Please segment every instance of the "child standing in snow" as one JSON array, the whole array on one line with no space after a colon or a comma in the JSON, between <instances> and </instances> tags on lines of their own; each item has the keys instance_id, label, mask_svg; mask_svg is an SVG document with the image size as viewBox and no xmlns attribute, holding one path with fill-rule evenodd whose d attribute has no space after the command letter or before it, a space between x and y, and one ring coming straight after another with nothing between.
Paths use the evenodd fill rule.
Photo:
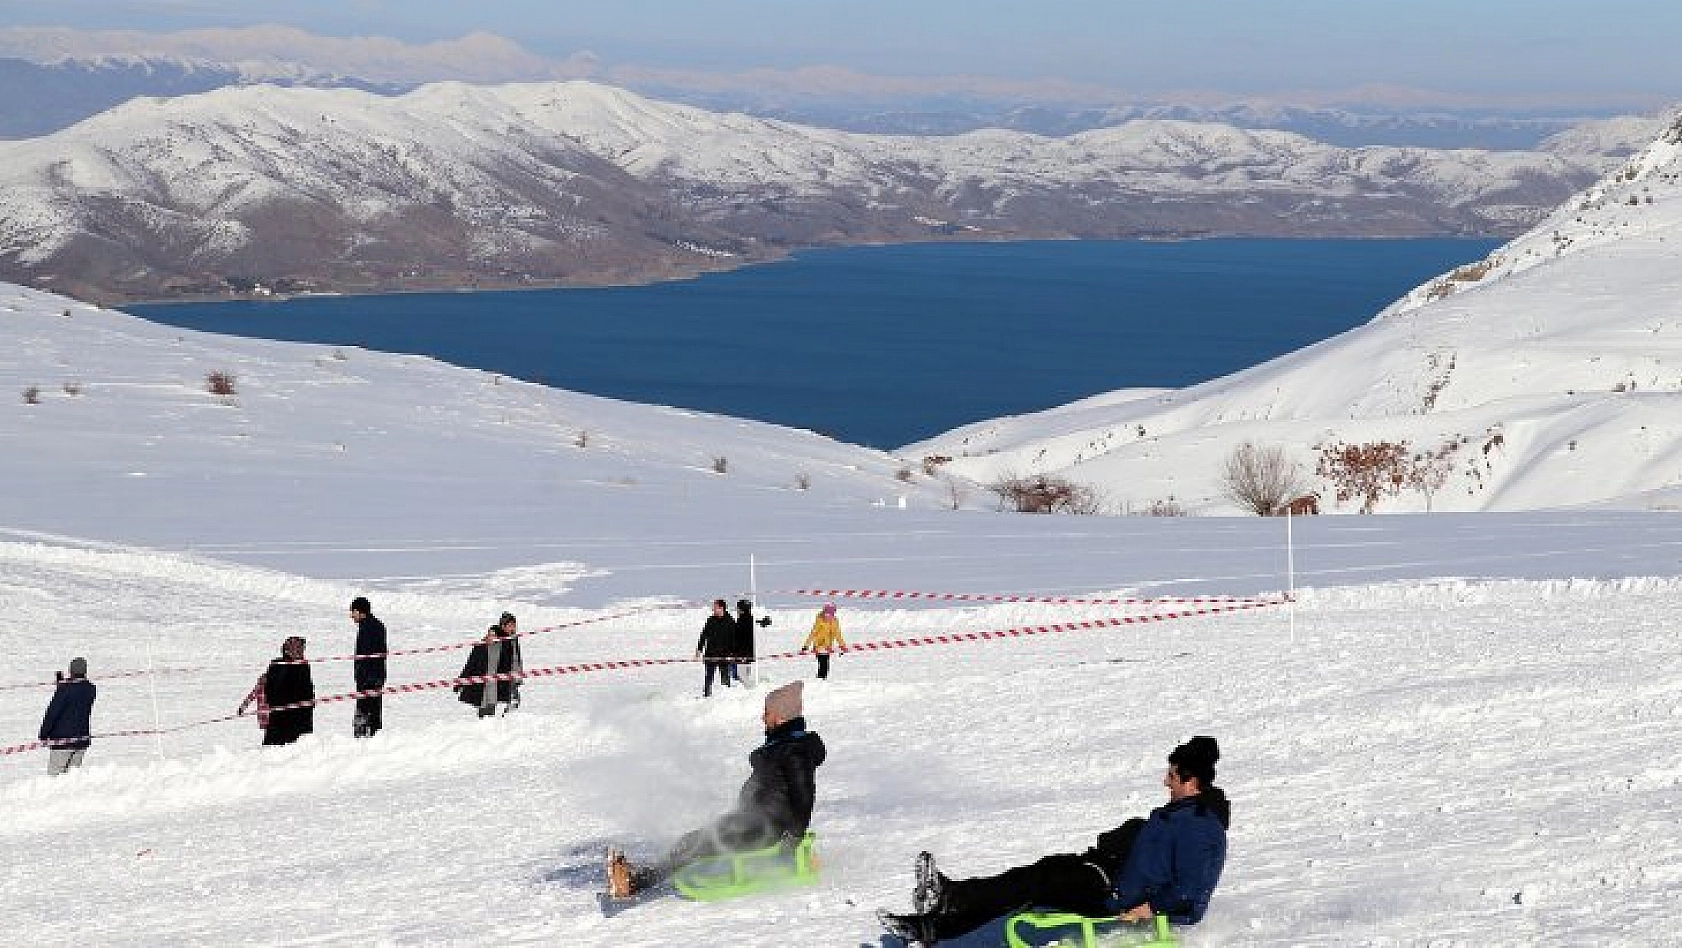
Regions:
<instances>
[{"instance_id":1,"label":"child standing in snow","mask_svg":"<svg viewBox=\"0 0 1682 948\"><path fill-rule=\"evenodd\" d=\"M826 680L829 672L830 654L833 649L846 649L846 644L841 633L840 624L836 615L836 607L834 603L828 603L823 606L815 621L811 632L800 649L801 653L815 652L817 660L817 678Z\"/></svg>"}]
</instances>

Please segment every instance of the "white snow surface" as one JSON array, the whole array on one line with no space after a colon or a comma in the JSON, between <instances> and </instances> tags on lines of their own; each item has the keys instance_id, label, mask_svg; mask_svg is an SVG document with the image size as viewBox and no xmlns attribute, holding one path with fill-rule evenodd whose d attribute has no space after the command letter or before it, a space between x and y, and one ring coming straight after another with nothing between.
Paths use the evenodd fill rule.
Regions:
<instances>
[{"instance_id":1,"label":"white snow surface","mask_svg":"<svg viewBox=\"0 0 1682 948\"><path fill-rule=\"evenodd\" d=\"M1330 484L1313 476L1320 445L1405 441L1415 454L1447 449L1452 474L1433 498L1409 491L1382 500L1379 510L1488 511L1593 505L1682 510L1682 140L1682 119L1657 140L1508 245L1417 288L1359 328L1239 373L1181 390L1153 393L1124 390L1044 412L979 422L902 449L907 456L942 455L955 459L943 468L986 483L1002 474L1053 473L1096 486L1117 510L1137 509L1170 499L1188 511L1233 513L1239 509L1220 489L1224 459L1244 441L1282 448L1322 498L1322 511L1337 506Z\"/></svg>"},{"instance_id":2,"label":"white snow surface","mask_svg":"<svg viewBox=\"0 0 1682 948\"><path fill-rule=\"evenodd\" d=\"M15 393L0 414L6 489L0 493L0 745L30 741L49 690L29 685L82 654L100 686L96 731L177 727L166 736L98 739L80 772L48 779L40 750L0 758L0 921L35 945L613 945L883 946L873 911L908 906L912 857L926 847L952 875L980 874L1089 844L1093 835L1162 802L1163 756L1194 733L1218 736L1235 813L1225 879L1187 945L1394 945L1675 944L1682 884L1682 770L1674 756L1682 683L1673 618L1682 602L1682 517L1622 509L1301 519L1256 518L1026 517L947 507L948 487L893 457L782 427L553 391L415 357L189 333L19 287L0 287L0 388ZM806 659L762 661L762 686L699 699L700 669L688 663L533 679L516 714L479 722L444 689L387 697L385 733L354 742L345 703L318 709L316 734L289 748L260 749L252 720L198 724L230 713L285 635L305 634L317 659L350 651L349 597L369 594L397 649L466 642L505 608L529 631L639 607L674 606L529 637L527 667L690 655L702 612L676 604L748 592L750 556L769 627L758 634L762 655L797 646L819 601L787 592L810 587L1049 595L1268 595L1298 585L1298 605L973 643L841 654L830 682L807 682L807 719L830 748L819 778L820 885L747 900L701 905L668 898L604 919L595 905L603 846L613 842L645 856L727 809L746 770L765 686L812 674ZM839 600L851 642L1169 612L1174 607ZM392 658L392 684L450 677L464 651ZM1124 391L1063 410L1071 420L1174 394ZM320 694L350 690L348 663L316 663ZM1623 455L1583 453L1594 479L1621 476ZM213 371L236 377L231 398L204 390ZM998 945L996 925L958 945ZM1500 283L1420 310L1492 295Z\"/></svg>"}]
</instances>

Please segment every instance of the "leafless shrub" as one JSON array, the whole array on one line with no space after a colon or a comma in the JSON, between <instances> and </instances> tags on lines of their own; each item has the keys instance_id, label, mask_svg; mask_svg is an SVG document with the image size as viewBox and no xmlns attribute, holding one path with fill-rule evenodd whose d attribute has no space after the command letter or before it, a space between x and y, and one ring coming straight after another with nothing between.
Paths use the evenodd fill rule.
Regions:
<instances>
[{"instance_id":1,"label":"leafless shrub","mask_svg":"<svg viewBox=\"0 0 1682 948\"><path fill-rule=\"evenodd\" d=\"M230 397L236 394L236 379L232 374L218 370L208 374L206 378L206 388L209 393L223 397Z\"/></svg>"},{"instance_id":2,"label":"leafless shrub","mask_svg":"<svg viewBox=\"0 0 1682 948\"><path fill-rule=\"evenodd\" d=\"M901 467L894 475L895 479L902 482L909 483L913 477L913 470L909 467Z\"/></svg>"},{"instance_id":3,"label":"leafless shrub","mask_svg":"<svg viewBox=\"0 0 1682 948\"><path fill-rule=\"evenodd\" d=\"M1187 515L1186 511L1180 503L1171 496L1166 499L1153 500L1136 512L1136 515L1150 517L1183 517Z\"/></svg>"},{"instance_id":4,"label":"leafless shrub","mask_svg":"<svg viewBox=\"0 0 1682 948\"><path fill-rule=\"evenodd\" d=\"M1095 489L1086 485L1077 484L1065 478L1046 474L1023 476L1002 474L986 488L998 497L1002 507L1025 513L1062 513L1088 515L1099 513L1101 501Z\"/></svg>"},{"instance_id":5,"label":"leafless shrub","mask_svg":"<svg viewBox=\"0 0 1682 948\"><path fill-rule=\"evenodd\" d=\"M585 429L581 429L578 433L574 441L575 446L581 449L588 448L591 438L589 430Z\"/></svg>"},{"instance_id":6,"label":"leafless shrub","mask_svg":"<svg viewBox=\"0 0 1682 948\"><path fill-rule=\"evenodd\" d=\"M927 455L922 458L921 465L924 475L932 477L936 475L940 466L950 462L953 459L949 456L939 455Z\"/></svg>"},{"instance_id":7,"label":"leafless shrub","mask_svg":"<svg viewBox=\"0 0 1682 948\"><path fill-rule=\"evenodd\" d=\"M62 389L66 395L74 397L80 395L83 389L81 383L74 381L67 381L62 384Z\"/></svg>"},{"instance_id":8,"label":"leafless shrub","mask_svg":"<svg viewBox=\"0 0 1682 948\"><path fill-rule=\"evenodd\" d=\"M811 485L811 474L804 472L798 472L794 478L796 489L803 491L809 490Z\"/></svg>"},{"instance_id":9,"label":"leafless shrub","mask_svg":"<svg viewBox=\"0 0 1682 948\"><path fill-rule=\"evenodd\" d=\"M942 479L946 490L948 508L955 511L961 509L963 504L968 499L968 490L963 481L956 477L947 476Z\"/></svg>"},{"instance_id":10,"label":"leafless shrub","mask_svg":"<svg viewBox=\"0 0 1682 948\"><path fill-rule=\"evenodd\" d=\"M348 355L342 351L342 349L335 348L332 352L332 359L339 361L348 361Z\"/></svg>"},{"instance_id":11,"label":"leafless shrub","mask_svg":"<svg viewBox=\"0 0 1682 948\"><path fill-rule=\"evenodd\" d=\"M1239 506L1259 516L1273 515L1285 503L1304 492L1305 486L1298 465L1288 458L1283 448L1276 446L1261 447L1247 440L1235 448L1225 459L1220 479L1220 487L1223 495Z\"/></svg>"},{"instance_id":12,"label":"leafless shrub","mask_svg":"<svg viewBox=\"0 0 1682 948\"><path fill-rule=\"evenodd\" d=\"M1360 513L1370 514L1382 496L1395 496L1408 482L1411 458L1408 441L1393 442L1381 441L1369 443L1321 445L1316 473L1332 482L1339 503L1358 498L1361 502Z\"/></svg>"},{"instance_id":13,"label":"leafless shrub","mask_svg":"<svg viewBox=\"0 0 1682 948\"><path fill-rule=\"evenodd\" d=\"M711 464L711 468L714 473L720 474L724 474L728 472L728 458L722 455L713 457Z\"/></svg>"},{"instance_id":14,"label":"leafless shrub","mask_svg":"<svg viewBox=\"0 0 1682 948\"><path fill-rule=\"evenodd\" d=\"M28 405L38 405L40 402L40 390L38 386L31 385L22 390L22 398L24 403Z\"/></svg>"}]
</instances>

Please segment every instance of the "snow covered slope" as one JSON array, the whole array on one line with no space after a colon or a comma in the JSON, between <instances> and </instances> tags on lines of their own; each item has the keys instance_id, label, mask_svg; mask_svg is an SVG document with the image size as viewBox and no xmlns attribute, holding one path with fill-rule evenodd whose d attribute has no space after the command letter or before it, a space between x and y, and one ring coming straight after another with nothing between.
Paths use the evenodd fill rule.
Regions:
<instances>
[{"instance_id":1,"label":"snow covered slope","mask_svg":"<svg viewBox=\"0 0 1682 948\"><path fill-rule=\"evenodd\" d=\"M1528 233L1489 255L1416 289L1361 328L1234 375L1175 392L1118 393L1039 414L977 423L903 450L904 455L953 455L948 469L985 482L1004 472L1058 472L1105 489L1116 505L1135 508L1169 498L1195 511L1237 509L1219 495L1218 476L1225 457L1244 440L1281 447L1312 473L1321 444L1407 441L1413 453L1443 453L1453 472L1435 497L1409 491L1383 501L1380 509L1497 510L1604 503L1673 509L1682 505L1682 216L1682 124L1676 125L1600 183L1568 201ZM1316 482L1329 502L1330 484Z\"/></svg>"},{"instance_id":2,"label":"snow covered slope","mask_svg":"<svg viewBox=\"0 0 1682 948\"><path fill-rule=\"evenodd\" d=\"M49 779L38 751L0 757L0 924L40 945L607 945L879 946L873 909L907 905L912 856L929 847L953 874L982 873L1067 848L1159 802L1163 755L1193 733L1217 734L1236 815L1227 875L1191 945L1667 943L1682 888L1682 778L1671 758L1682 670L1666 624L1682 603L1682 518L1652 513L1588 512L1319 519L1295 523L1296 612L1275 608L839 655L831 681L808 684L807 717L829 745L815 817L824 869L818 887L729 904L655 902L607 920L595 908L602 846L612 841L648 855L729 804L758 738L760 689L697 699L699 669L680 663L533 679L516 714L478 722L442 688L388 697L384 734L354 742L344 703L320 708L317 734L290 748L260 749L251 719L225 720L284 636L304 634L317 660L351 649L345 603L367 593L399 650L467 642L505 608L528 630L598 618L527 639L528 668L692 655L699 610L669 607L604 621L606 613L759 591L774 624L758 636L766 684L811 675L808 657L786 658L810 626L813 587L1008 594L1262 595L1287 588L1284 522L1257 518L1062 518L947 510L946 489L883 454L772 426L550 391L419 358L185 333L33 290L0 287L0 472L0 747L33 739L53 669L83 654L100 688L96 731L171 729L166 735L99 738L81 772ZM851 643L1171 613L1175 607L840 600ZM393 684L447 678L461 666L460 649L392 658ZM322 695L350 688L347 663L322 659L313 670ZM233 396L206 392L210 372L233 375ZM1125 409L1120 396L1088 400L1080 412ZM996 927L956 946L997 945Z\"/></svg>"},{"instance_id":3,"label":"snow covered slope","mask_svg":"<svg viewBox=\"0 0 1682 948\"><path fill-rule=\"evenodd\" d=\"M1516 232L1604 171L1608 160L1592 154L1334 147L1292 134L1177 121L1140 121L1057 139L995 129L944 138L857 135L670 104L584 81L494 86L439 83L394 98L348 89L242 87L171 99L136 100L47 137L0 143L0 276L88 297L216 293L247 279L337 289L650 279L779 255L794 246L934 237L1189 236L1220 234L1384 236Z\"/></svg>"}]
</instances>

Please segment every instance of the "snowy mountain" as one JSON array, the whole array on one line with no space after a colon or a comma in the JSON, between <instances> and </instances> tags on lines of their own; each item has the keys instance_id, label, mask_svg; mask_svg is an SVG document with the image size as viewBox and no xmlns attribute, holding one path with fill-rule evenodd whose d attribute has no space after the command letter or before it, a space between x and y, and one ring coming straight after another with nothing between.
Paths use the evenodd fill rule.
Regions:
<instances>
[{"instance_id":1,"label":"snowy mountain","mask_svg":"<svg viewBox=\"0 0 1682 948\"><path fill-rule=\"evenodd\" d=\"M1380 510L1502 510L1595 504L1674 509L1682 505L1682 242L1682 125L1682 120L1604 180L1565 203L1531 231L1489 255L1419 287L1362 327L1241 373L1178 391L1120 391L1042 413L970 425L901 453L952 456L948 469L982 481L1003 473L1055 472L1102 488L1119 508L1138 508L1170 498L1193 511L1236 510L1219 492L1219 472L1227 456L1244 441L1284 448L1331 507L1333 485L1313 475L1323 447L1389 441L1441 460L1448 474L1433 496L1411 489L1383 499Z\"/></svg>"},{"instance_id":2,"label":"snowy mountain","mask_svg":"<svg viewBox=\"0 0 1682 948\"><path fill-rule=\"evenodd\" d=\"M999 130L927 138L857 135L661 103L605 86L568 82L484 87L445 83L391 98L345 89L244 87L167 100L136 100L48 137L0 143L0 277L100 298L222 293L255 280L290 289L367 289L656 279L779 256L794 246L940 238L1191 236L1219 234L1365 236L1517 232L1605 170L1606 160L1593 155L1331 147L1292 134L1172 121L1140 121L1056 139Z\"/></svg>"}]
</instances>

